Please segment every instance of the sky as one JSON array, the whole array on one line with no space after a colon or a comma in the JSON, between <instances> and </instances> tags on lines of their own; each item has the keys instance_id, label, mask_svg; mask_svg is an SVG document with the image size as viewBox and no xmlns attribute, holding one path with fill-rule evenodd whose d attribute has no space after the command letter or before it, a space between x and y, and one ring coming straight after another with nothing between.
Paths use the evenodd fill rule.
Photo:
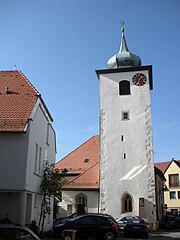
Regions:
<instances>
[{"instance_id":1,"label":"sky","mask_svg":"<svg viewBox=\"0 0 180 240\"><path fill-rule=\"evenodd\" d=\"M151 93L154 157L155 162L169 161L173 158L180 159L180 26L180 0L74 0L0 0L0 70L14 70L15 67L22 72L41 94L54 120L53 125L56 132L57 155L56 160L57 162L93 136L99 134L99 81L94 70L107 69L108 59L119 51L121 31L120 19L125 20L125 35L128 47L131 52L141 57L142 65L153 65L153 89Z\"/></svg>"}]
</instances>

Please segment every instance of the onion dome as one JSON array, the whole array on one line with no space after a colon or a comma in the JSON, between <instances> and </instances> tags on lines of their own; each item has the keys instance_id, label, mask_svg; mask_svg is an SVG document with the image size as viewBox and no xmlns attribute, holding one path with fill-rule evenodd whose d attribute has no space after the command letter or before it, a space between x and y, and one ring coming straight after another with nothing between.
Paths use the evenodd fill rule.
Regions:
<instances>
[{"instance_id":1,"label":"onion dome","mask_svg":"<svg viewBox=\"0 0 180 240\"><path fill-rule=\"evenodd\" d=\"M121 43L119 53L116 54L109 59L107 64L109 69L117 68L121 68L132 67L141 66L141 61L140 57L134 54L129 51L127 46L124 34L124 21L121 21L122 26L121 31L122 32Z\"/></svg>"}]
</instances>

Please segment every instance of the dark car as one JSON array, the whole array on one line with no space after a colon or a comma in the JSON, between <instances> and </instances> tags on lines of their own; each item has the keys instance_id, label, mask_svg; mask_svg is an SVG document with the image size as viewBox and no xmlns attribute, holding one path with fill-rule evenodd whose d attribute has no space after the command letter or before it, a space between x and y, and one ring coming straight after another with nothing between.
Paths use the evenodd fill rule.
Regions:
<instances>
[{"instance_id":1,"label":"dark car","mask_svg":"<svg viewBox=\"0 0 180 240\"><path fill-rule=\"evenodd\" d=\"M162 228L169 229L176 229L177 227L177 225L176 220L174 215L166 215L163 220L161 226Z\"/></svg>"},{"instance_id":2,"label":"dark car","mask_svg":"<svg viewBox=\"0 0 180 240\"><path fill-rule=\"evenodd\" d=\"M0 224L0 239L3 240L8 240L13 239L11 240L19 239L36 240L40 240L40 238L32 231L28 228L24 227L20 225L14 224Z\"/></svg>"},{"instance_id":3,"label":"dark car","mask_svg":"<svg viewBox=\"0 0 180 240\"><path fill-rule=\"evenodd\" d=\"M81 215L84 215L86 213L74 213L66 217L60 218L55 219L53 223L54 224L55 224L66 221L72 218L74 218Z\"/></svg>"},{"instance_id":4,"label":"dark car","mask_svg":"<svg viewBox=\"0 0 180 240\"><path fill-rule=\"evenodd\" d=\"M61 222L58 224L54 224L53 229L53 233L55 237L59 237L59 238L64 236L64 230L76 230L76 238L79 239L96 239L112 240L119 235L118 226L118 225L116 221L113 217L109 215L97 214L86 214L84 215L78 216L74 218L72 218L67 221ZM66 233L69 231L65 231ZM70 239L72 238L67 238Z\"/></svg>"},{"instance_id":5,"label":"dark car","mask_svg":"<svg viewBox=\"0 0 180 240\"><path fill-rule=\"evenodd\" d=\"M144 219L137 216L131 216L131 217L129 216L127 220L127 222L124 227L124 237L129 237L134 236L138 237L136 236L146 239L148 239L148 228L146 223Z\"/></svg>"},{"instance_id":6,"label":"dark car","mask_svg":"<svg viewBox=\"0 0 180 240\"><path fill-rule=\"evenodd\" d=\"M175 214L175 220L176 224L180 226L180 211L177 211Z\"/></svg>"},{"instance_id":7,"label":"dark car","mask_svg":"<svg viewBox=\"0 0 180 240\"><path fill-rule=\"evenodd\" d=\"M128 221L128 219L137 218L139 217L135 215L123 215L123 216L116 218L116 220L119 226L119 229L122 231L124 231L124 228ZM148 220L148 219L143 218L143 219L145 222L147 226L148 230L150 230L150 224Z\"/></svg>"}]
</instances>

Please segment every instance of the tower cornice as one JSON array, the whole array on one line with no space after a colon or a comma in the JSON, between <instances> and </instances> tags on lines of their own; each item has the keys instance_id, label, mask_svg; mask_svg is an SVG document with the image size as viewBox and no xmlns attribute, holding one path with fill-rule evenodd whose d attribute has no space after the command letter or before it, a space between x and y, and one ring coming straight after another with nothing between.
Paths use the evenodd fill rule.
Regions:
<instances>
[{"instance_id":1,"label":"tower cornice","mask_svg":"<svg viewBox=\"0 0 180 240\"><path fill-rule=\"evenodd\" d=\"M102 74L116 73L123 72L130 72L139 71L148 70L149 74L149 78L150 90L154 89L153 88L152 70L152 65L148 65L144 66L131 67L123 68L119 68L109 69L95 70L98 78L99 80L99 76Z\"/></svg>"}]
</instances>

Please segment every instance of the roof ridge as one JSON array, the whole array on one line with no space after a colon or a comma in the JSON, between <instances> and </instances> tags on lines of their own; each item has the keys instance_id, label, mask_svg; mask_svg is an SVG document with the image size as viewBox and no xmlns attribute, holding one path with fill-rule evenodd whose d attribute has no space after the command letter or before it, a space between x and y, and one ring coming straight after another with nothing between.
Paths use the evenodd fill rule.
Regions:
<instances>
[{"instance_id":1,"label":"roof ridge","mask_svg":"<svg viewBox=\"0 0 180 240\"><path fill-rule=\"evenodd\" d=\"M14 70L20 73L19 74L23 75L22 76L33 89L37 94L38 96L42 96L41 95L39 92L34 86L28 79L21 71L22 70Z\"/></svg>"},{"instance_id":2,"label":"roof ridge","mask_svg":"<svg viewBox=\"0 0 180 240\"><path fill-rule=\"evenodd\" d=\"M93 136L84 142L76 148L73 150L68 154L57 162L55 163L57 164L61 161L62 161L74 152L76 151L84 145L93 138L98 136L100 135L95 135Z\"/></svg>"},{"instance_id":3,"label":"roof ridge","mask_svg":"<svg viewBox=\"0 0 180 240\"><path fill-rule=\"evenodd\" d=\"M172 161L176 161L180 162L180 160L172 159L168 161L159 162L153 163L155 164L168 163Z\"/></svg>"}]
</instances>

